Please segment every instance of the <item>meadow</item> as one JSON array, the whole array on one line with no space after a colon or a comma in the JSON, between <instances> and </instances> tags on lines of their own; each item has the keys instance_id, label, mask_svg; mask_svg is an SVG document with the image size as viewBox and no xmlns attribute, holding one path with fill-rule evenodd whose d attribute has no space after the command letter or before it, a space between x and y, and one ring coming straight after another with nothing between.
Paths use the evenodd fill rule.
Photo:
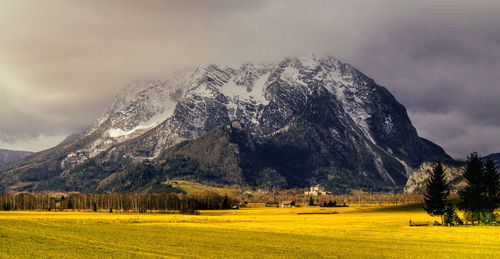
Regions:
<instances>
[{"instance_id":1,"label":"meadow","mask_svg":"<svg viewBox=\"0 0 500 259\"><path fill-rule=\"evenodd\" d=\"M443 227L437 226L409 227L409 220L434 222L438 218L431 218L417 205L393 207L364 207L331 208L310 207L292 208L245 208L238 210L200 211L200 215L163 214L153 213L57 212L22 212L16 211L0 212L0 258L44 257L83 258L125 257L130 258L156 257L209 258L311 258L315 257L370 258L500 258L500 227L488 226L473 226Z\"/></svg>"}]
</instances>

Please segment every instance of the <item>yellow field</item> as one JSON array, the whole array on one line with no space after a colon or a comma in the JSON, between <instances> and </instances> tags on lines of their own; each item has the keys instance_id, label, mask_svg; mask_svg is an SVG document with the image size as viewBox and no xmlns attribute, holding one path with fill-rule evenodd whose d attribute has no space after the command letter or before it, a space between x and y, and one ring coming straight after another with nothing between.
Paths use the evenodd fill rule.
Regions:
<instances>
[{"instance_id":1,"label":"yellow field","mask_svg":"<svg viewBox=\"0 0 500 259\"><path fill-rule=\"evenodd\" d=\"M331 257L358 258L500 258L500 227L408 227L408 221L434 221L418 206L383 209L369 208L257 208L224 211L202 211L200 215L156 214L133 214L78 212L0 212L0 257L61 257L65 258L142 257L219 257L226 258L245 257L262 258L266 257L297 258ZM297 213L325 213L321 214L301 214ZM335 212L340 214L325 214Z\"/></svg>"}]
</instances>

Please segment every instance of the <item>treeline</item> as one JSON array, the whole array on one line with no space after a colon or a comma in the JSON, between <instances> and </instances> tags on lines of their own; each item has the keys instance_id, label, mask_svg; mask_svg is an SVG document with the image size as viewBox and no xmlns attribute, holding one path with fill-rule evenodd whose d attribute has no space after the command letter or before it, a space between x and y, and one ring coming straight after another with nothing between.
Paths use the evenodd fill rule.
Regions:
<instances>
[{"instance_id":1,"label":"treeline","mask_svg":"<svg viewBox=\"0 0 500 259\"><path fill-rule=\"evenodd\" d=\"M441 217L441 225L458 225L463 224L463 221L470 222L474 225L476 221L486 225L497 224L497 216L493 213L500 205L500 185L498 172L495 163L489 159L484 162L478 154L474 152L468 156L463 174L465 180L467 185L459 192L458 209L464 211L464 216L463 220L458 215L455 210L455 205L448 200L450 192L450 185L445 178L445 169L441 163L434 165L431 175L426 185L424 200L425 203L424 208L430 216L437 216Z\"/></svg>"},{"instance_id":2,"label":"treeline","mask_svg":"<svg viewBox=\"0 0 500 259\"><path fill-rule=\"evenodd\" d=\"M190 213L199 210L211 210L230 209L235 205L240 204L237 199L207 191L189 195L170 193L153 194L145 193L121 193L99 194L83 194L75 193L67 195L57 195L42 193L33 194L29 193L10 193L0 194L0 210L9 211L9 210L28 211L78 210L79 211L138 212L142 213L149 212L171 212L176 211L184 213Z\"/></svg>"}]
</instances>

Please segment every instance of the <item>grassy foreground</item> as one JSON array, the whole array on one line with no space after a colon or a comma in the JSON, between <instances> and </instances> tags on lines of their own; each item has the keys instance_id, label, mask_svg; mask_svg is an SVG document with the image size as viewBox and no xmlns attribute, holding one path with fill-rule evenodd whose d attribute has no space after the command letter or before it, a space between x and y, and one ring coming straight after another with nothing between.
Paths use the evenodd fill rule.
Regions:
<instances>
[{"instance_id":1,"label":"grassy foreground","mask_svg":"<svg viewBox=\"0 0 500 259\"><path fill-rule=\"evenodd\" d=\"M0 258L35 257L61 257L66 258L141 257L255 257L307 258L318 257L373 258L500 258L500 227L408 227L408 221L434 221L418 206L385 209L352 207L346 208L256 208L225 211L202 211L200 215L95 213L91 212L0 212Z\"/></svg>"}]
</instances>

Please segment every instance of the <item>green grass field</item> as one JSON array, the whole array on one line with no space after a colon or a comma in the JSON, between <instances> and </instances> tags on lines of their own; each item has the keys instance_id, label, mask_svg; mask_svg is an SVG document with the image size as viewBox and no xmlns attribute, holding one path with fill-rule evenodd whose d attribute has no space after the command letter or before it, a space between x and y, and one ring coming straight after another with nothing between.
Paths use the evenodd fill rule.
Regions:
<instances>
[{"instance_id":1,"label":"green grass field","mask_svg":"<svg viewBox=\"0 0 500 259\"><path fill-rule=\"evenodd\" d=\"M448 227L408 227L409 218L416 221L434 221L416 205L393 209L361 208L257 208L223 211L201 211L201 215L95 213L91 212L0 212L0 258L34 257L93 258L114 257L183 257L262 258L266 257L289 258L335 257L356 258L500 258L500 227L472 226ZM322 213L318 214L301 214L297 213ZM335 211L340 214L330 214Z\"/></svg>"}]
</instances>

